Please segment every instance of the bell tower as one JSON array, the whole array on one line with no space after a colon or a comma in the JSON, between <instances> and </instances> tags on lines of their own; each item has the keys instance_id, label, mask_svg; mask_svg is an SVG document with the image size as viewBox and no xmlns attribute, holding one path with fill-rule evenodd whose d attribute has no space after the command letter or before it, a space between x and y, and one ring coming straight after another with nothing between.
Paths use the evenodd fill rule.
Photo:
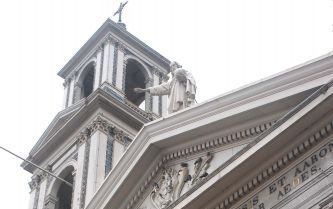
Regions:
<instances>
[{"instance_id":1,"label":"bell tower","mask_svg":"<svg viewBox=\"0 0 333 209\"><path fill-rule=\"evenodd\" d=\"M139 87L149 87L153 85L157 85L164 81L168 80L167 74L169 73L169 61L128 32L123 26L108 19L102 26L68 63L61 70L58 75L64 79L64 108L71 106L84 98L88 97L92 92L99 88L103 89L120 100L134 105L133 107L139 107L147 113L153 113L155 117L165 115L166 103L166 96L153 98L148 94L135 94L132 88Z\"/></svg>"},{"instance_id":2,"label":"bell tower","mask_svg":"<svg viewBox=\"0 0 333 209\"><path fill-rule=\"evenodd\" d=\"M46 169L70 183L71 187L26 163L21 164L23 168L32 173L32 179L29 184L31 188L29 209L83 209L87 205L103 182L105 178L117 164L135 136L144 124L164 115L166 111L167 96L153 97L148 93L137 94L132 91L136 87L145 88L162 83L168 79L170 61L151 48L127 31L123 24L119 24L107 19L104 23L57 74L64 79L64 88L63 109L58 113L32 149L29 154L28 160Z\"/></svg>"}]
</instances>

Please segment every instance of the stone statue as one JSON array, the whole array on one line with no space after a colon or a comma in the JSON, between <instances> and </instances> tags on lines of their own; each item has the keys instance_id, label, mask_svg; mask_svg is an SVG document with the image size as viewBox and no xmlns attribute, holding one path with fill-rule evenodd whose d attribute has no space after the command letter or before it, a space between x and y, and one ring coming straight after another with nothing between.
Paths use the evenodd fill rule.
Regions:
<instances>
[{"instance_id":1,"label":"stone statue","mask_svg":"<svg viewBox=\"0 0 333 209\"><path fill-rule=\"evenodd\" d=\"M128 2L127 0L125 3L123 3L121 2L119 7L117 11L115 12L113 16L117 15L118 13L119 17L118 22L121 23L122 21L121 16L122 18L122 11L124 7Z\"/></svg>"},{"instance_id":2,"label":"stone statue","mask_svg":"<svg viewBox=\"0 0 333 209\"><path fill-rule=\"evenodd\" d=\"M192 74L182 68L182 66L176 62L172 62L170 65L171 75L172 73L172 79L165 83L159 85L144 89L140 88L134 88L134 92L139 93L148 92L152 95L156 96L164 95L169 95L168 108L168 114L172 113L188 107L194 104L195 102L196 87L196 83Z\"/></svg>"}]
</instances>

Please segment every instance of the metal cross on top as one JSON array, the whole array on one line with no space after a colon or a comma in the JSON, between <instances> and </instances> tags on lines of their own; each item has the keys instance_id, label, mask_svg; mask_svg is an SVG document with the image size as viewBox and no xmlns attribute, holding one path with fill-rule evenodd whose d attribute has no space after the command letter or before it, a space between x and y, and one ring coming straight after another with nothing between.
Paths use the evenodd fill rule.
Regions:
<instances>
[{"instance_id":1,"label":"metal cross on top","mask_svg":"<svg viewBox=\"0 0 333 209\"><path fill-rule=\"evenodd\" d=\"M118 23L121 23L123 21L121 19L122 15L122 11L124 7L128 2L127 0L125 3L120 3L120 5L118 9L114 14L113 16L117 15L118 13L119 16Z\"/></svg>"}]
</instances>

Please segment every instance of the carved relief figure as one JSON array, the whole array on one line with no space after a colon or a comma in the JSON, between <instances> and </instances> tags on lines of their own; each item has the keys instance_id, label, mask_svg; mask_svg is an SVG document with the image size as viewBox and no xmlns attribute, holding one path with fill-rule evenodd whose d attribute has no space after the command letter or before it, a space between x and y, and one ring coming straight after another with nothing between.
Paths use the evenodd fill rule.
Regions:
<instances>
[{"instance_id":1,"label":"carved relief figure","mask_svg":"<svg viewBox=\"0 0 333 209\"><path fill-rule=\"evenodd\" d=\"M173 195L174 189L177 185L179 182L177 178L177 173L178 172L173 169L169 168L168 170L164 170L162 176L161 180L157 183L155 182L153 186L153 190L150 195L150 198L154 206L159 209L162 209L168 206L173 200Z\"/></svg>"},{"instance_id":2,"label":"carved relief figure","mask_svg":"<svg viewBox=\"0 0 333 209\"><path fill-rule=\"evenodd\" d=\"M192 74L182 68L182 66L176 62L171 62L170 66L172 77L173 78L169 81L160 85L159 85L144 89L140 88L134 88L134 92L139 93L149 92L152 95L158 95L156 96L164 95L169 95L168 108L168 114L173 113L190 106L194 104L195 100L196 88L196 83Z\"/></svg>"},{"instance_id":3,"label":"carved relief figure","mask_svg":"<svg viewBox=\"0 0 333 209\"><path fill-rule=\"evenodd\" d=\"M213 157L213 156L209 151L206 156L203 158L200 157L195 161L194 166L194 173L191 178L192 182L191 181L191 185L193 185L201 180L207 176L208 176L207 170L210 166L210 163Z\"/></svg>"},{"instance_id":4,"label":"carved relief figure","mask_svg":"<svg viewBox=\"0 0 333 209\"><path fill-rule=\"evenodd\" d=\"M175 200L179 197L182 190L184 186L184 181L185 179L188 175L188 165L185 163L181 163L181 167L178 171L174 169L170 168L167 169L163 171L161 179L156 183L157 182L154 183L152 192L150 194L150 198L153 205L158 209L162 209L167 207L168 206Z\"/></svg>"},{"instance_id":5,"label":"carved relief figure","mask_svg":"<svg viewBox=\"0 0 333 209\"><path fill-rule=\"evenodd\" d=\"M193 176L189 174L188 163L181 163L180 168L176 170L172 168L165 169L163 170L161 179L153 184L152 192L150 194L150 199L155 208L160 209L166 208L168 206L174 201L179 198L186 182L191 182L191 186L195 184L207 176L208 176L207 170L210 166L210 163L214 155L208 152L205 157L199 157L194 163L194 171Z\"/></svg>"}]
</instances>

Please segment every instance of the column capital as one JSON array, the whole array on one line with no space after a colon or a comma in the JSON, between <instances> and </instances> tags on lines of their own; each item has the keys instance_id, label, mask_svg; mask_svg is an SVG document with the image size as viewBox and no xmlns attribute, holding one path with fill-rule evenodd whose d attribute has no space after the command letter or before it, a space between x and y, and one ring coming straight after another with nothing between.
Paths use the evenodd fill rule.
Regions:
<instances>
[{"instance_id":1,"label":"column capital","mask_svg":"<svg viewBox=\"0 0 333 209\"><path fill-rule=\"evenodd\" d=\"M125 53L125 48L126 48L124 44L120 42L118 42L118 48L121 52Z\"/></svg>"},{"instance_id":2,"label":"column capital","mask_svg":"<svg viewBox=\"0 0 333 209\"><path fill-rule=\"evenodd\" d=\"M104 44L112 44L113 45L119 41L110 35L106 37L104 41Z\"/></svg>"},{"instance_id":3,"label":"column capital","mask_svg":"<svg viewBox=\"0 0 333 209\"><path fill-rule=\"evenodd\" d=\"M82 88L83 87L81 83L77 82L75 82L74 87L77 87Z\"/></svg>"},{"instance_id":4,"label":"column capital","mask_svg":"<svg viewBox=\"0 0 333 209\"><path fill-rule=\"evenodd\" d=\"M160 72L158 68L159 67L153 66L150 68L152 69L152 73L158 76L160 76Z\"/></svg>"},{"instance_id":5,"label":"column capital","mask_svg":"<svg viewBox=\"0 0 333 209\"><path fill-rule=\"evenodd\" d=\"M39 185L41 181L41 177L38 173L38 175L35 175L31 177L31 181L28 183L31 190L32 190L36 189Z\"/></svg>"},{"instance_id":6,"label":"column capital","mask_svg":"<svg viewBox=\"0 0 333 209\"><path fill-rule=\"evenodd\" d=\"M76 138L77 144L80 145L81 145L86 142L89 137L91 132L90 132L89 128L85 128L84 130L80 132L80 133Z\"/></svg>"},{"instance_id":7,"label":"column capital","mask_svg":"<svg viewBox=\"0 0 333 209\"><path fill-rule=\"evenodd\" d=\"M102 45L99 45L96 49L97 54L98 53L102 51L103 49Z\"/></svg>"}]
</instances>

